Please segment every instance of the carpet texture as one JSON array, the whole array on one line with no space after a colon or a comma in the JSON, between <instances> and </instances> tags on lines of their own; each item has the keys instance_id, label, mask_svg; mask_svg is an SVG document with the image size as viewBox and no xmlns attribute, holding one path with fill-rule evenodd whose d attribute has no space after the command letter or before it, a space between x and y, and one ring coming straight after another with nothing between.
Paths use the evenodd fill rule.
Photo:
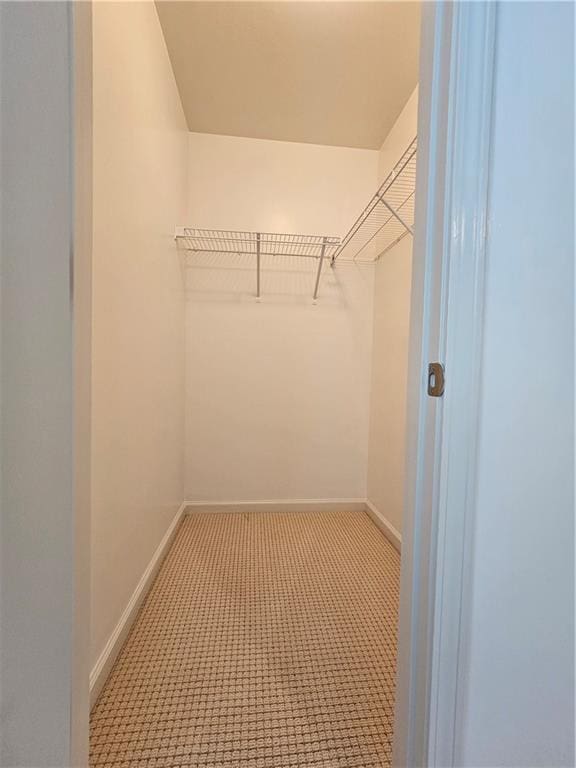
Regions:
<instances>
[{"instance_id":1,"label":"carpet texture","mask_svg":"<svg viewBox=\"0 0 576 768\"><path fill-rule=\"evenodd\" d=\"M182 766L205 768L364 768L389 766L391 758L399 585L399 555L365 513L279 513L239 512L231 513L196 513L186 516L92 714L90 764L94 768L163 768Z\"/></svg>"}]
</instances>

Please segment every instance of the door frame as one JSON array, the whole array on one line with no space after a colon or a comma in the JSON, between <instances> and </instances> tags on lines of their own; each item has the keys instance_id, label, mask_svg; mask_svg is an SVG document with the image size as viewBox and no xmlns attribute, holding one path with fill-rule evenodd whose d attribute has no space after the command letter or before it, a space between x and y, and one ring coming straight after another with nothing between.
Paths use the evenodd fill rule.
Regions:
<instances>
[{"instance_id":1,"label":"door frame","mask_svg":"<svg viewBox=\"0 0 576 768\"><path fill-rule=\"evenodd\" d=\"M486 241L497 3L451 3L442 1L423 5L415 241L414 245L409 369L407 462L400 607L398 674L393 765L454 767L462 726L462 703L466 696L473 541L475 521L475 495L486 261ZM447 368L444 398L433 400L427 394L427 363L438 360Z\"/></svg>"}]
</instances>

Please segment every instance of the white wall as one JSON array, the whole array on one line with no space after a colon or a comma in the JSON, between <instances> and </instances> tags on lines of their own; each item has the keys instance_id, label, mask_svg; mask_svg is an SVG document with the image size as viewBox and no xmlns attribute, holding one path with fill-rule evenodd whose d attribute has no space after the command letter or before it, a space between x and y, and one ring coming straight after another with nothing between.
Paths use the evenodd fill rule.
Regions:
<instances>
[{"instance_id":1,"label":"white wall","mask_svg":"<svg viewBox=\"0 0 576 768\"><path fill-rule=\"evenodd\" d=\"M471 626L466 696L460 703L464 721L456 762L460 766L574 766L574 65L574 6L561 3L498 4L494 115L481 410Z\"/></svg>"},{"instance_id":2,"label":"white wall","mask_svg":"<svg viewBox=\"0 0 576 768\"><path fill-rule=\"evenodd\" d=\"M401 533L405 477L406 425L409 323L413 238L409 235L380 258L376 265L374 288L374 325L371 384L369 450L367 493L369 500L397 531ZM379 153L379 183L384 180L417 134L418 89L416 88L386 139Z\"/></svg>"},{"instance_id":3,"label":"white wall","mask_svg":"<svg viewBox=\"0 0 576 768\"><path fill-rule=\"evenodd\" d=\"M418 102L418 87L417 85L379 150L379 158L378 169L379 181L381 184L394 167L417 134Z\"/></svg>"},{"instance_id":4,"label":"white wall","mask_svg":"<svg viewBox=\"0 0 576 768\"><path fill-rule=\"evenodd\" d=\"M312 304L315 262L295 259L272 265L264 258L261 302L254 300L254 264L234 257L188 257L186 333L187 365L186 392L186 499L219 501L365 497L368 432L368 406L372 328L373 267L325 269L317 305ZM191 133L188 224L201 227L342 235L376 188L378 152L372 151L196 134Z\"/></svg>"},{"instance_id":5,"label":"white wall","mask_svg":"<svg viewBox=\"0 0 576 768\"><path fill-rule=\"evenodd\" d=\"M189 136L189 166L188 223L201 227L312 234L343 235L373 193L377 178L378 151L291 142L272 141L196 133Z\"/></svg>"},{"instance_id":6,"label":"white wall","mask_svg":"<svg viewBox=\"0 0 576 768\"><path fill-rule=\"evenodd\" d=\"M183 350L183 284L179 259L174 249L173 229L184 213L187 171L187 130L154 3L94 3L94 156L93 427L92 556L92 665L97 659L183 498L183 393L184 373Z\"/></svg>"}]
</instances>

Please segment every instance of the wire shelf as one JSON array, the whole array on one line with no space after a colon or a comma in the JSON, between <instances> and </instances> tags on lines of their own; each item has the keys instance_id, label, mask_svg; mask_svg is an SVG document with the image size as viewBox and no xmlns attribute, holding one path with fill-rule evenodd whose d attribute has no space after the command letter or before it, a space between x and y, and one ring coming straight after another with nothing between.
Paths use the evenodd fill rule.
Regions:
<instances>
[{"instance_id":1,"label":"wire shelf","mask_svg":"<svg viewBox=\"0 0 576 768\"><path fill-rule=\"evenodd\" d=\"M334 252L331 260L332 266L338 258L343 261L354 261L359 263L376 261L403 238L408 234L413 234L415 185L416 178L417 139L416 137L404 153L399 161L342 240L338 248Z\"/></svg>"},{"instance_id":2,"label":"wire shelf","mask_svg":"<svg viewBox=\"0 0 576 768\"><path fill-rule=\"evenodd\" d=\"M175 236L177 242L184 250L195 253L211 253L245 255L253 255L256 273L256 297L261 296L261 258L265 256L313 258L318 260L313 295L314 300L318 297L319 283L324 259L331 259L340 244L340 238L325 236L210 229L203 229L188 227L178 227Z\"/></svg>"},{"instance_id":3,"label":"wire shelf","mask_svg":"<svg viewBox=\"0 0 576 768\"><path fill-rule=\"evenodd\" d=\"M417 137L406 150L399 161L342 240L338 237L328 236L178 227L175 236L180 247L191 253L209 253L245 255L254 256L256 297L261 296L261 257L300 257L318 260L313 293L313 298L317 299L323 263L328 258L333 266L337 260L347 263L373 263L408 234L413 234L417 151Z\"/></svg>"}]
</instances>

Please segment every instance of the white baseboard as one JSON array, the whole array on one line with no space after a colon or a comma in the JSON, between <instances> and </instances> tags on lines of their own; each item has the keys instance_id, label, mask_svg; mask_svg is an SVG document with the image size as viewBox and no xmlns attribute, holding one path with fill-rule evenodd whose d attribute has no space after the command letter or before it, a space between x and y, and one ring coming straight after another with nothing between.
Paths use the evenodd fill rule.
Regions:
<instances>
[{"instance_id":1,"label":"white baseboard","mask_svg":"<svg viewBox=\"0 0 576 768\"><path fill-rule=\"evenodd\" d=\"M400 533L386 518L369 500L365 500L365 510L374 522L381 530L398 552L401 553L401 546L402 538Z\"/></svg>"},{"instance_id":2,"label":"white baseboard","mask_svg":"<svg viewBox=\"0 0 576 768\"><path fill-rule=\"evenodd\" d=\"M119 652L138 613L140 607L150 588L174 537L180 521L185 511L186 506L184 502L179 508L151 559L118 622L90 674L90 708L94 705L104 685Z\"/></svg>"},{"instance_id":3,"label":"white baseboard","mask_svg":"<svg viewBox=\"0 0 576 768\"><path fill-rule=\"evenodd\" d=\"M243 511L278 512L293 512L322 511L326 512L345 511L364 512L366 507L366 499L313 499L279 500L233 501L223 501L219 502L209 501L190 501L185 504L187 514L198 512L226 512Z\"/></svg>"}]
</instances>

